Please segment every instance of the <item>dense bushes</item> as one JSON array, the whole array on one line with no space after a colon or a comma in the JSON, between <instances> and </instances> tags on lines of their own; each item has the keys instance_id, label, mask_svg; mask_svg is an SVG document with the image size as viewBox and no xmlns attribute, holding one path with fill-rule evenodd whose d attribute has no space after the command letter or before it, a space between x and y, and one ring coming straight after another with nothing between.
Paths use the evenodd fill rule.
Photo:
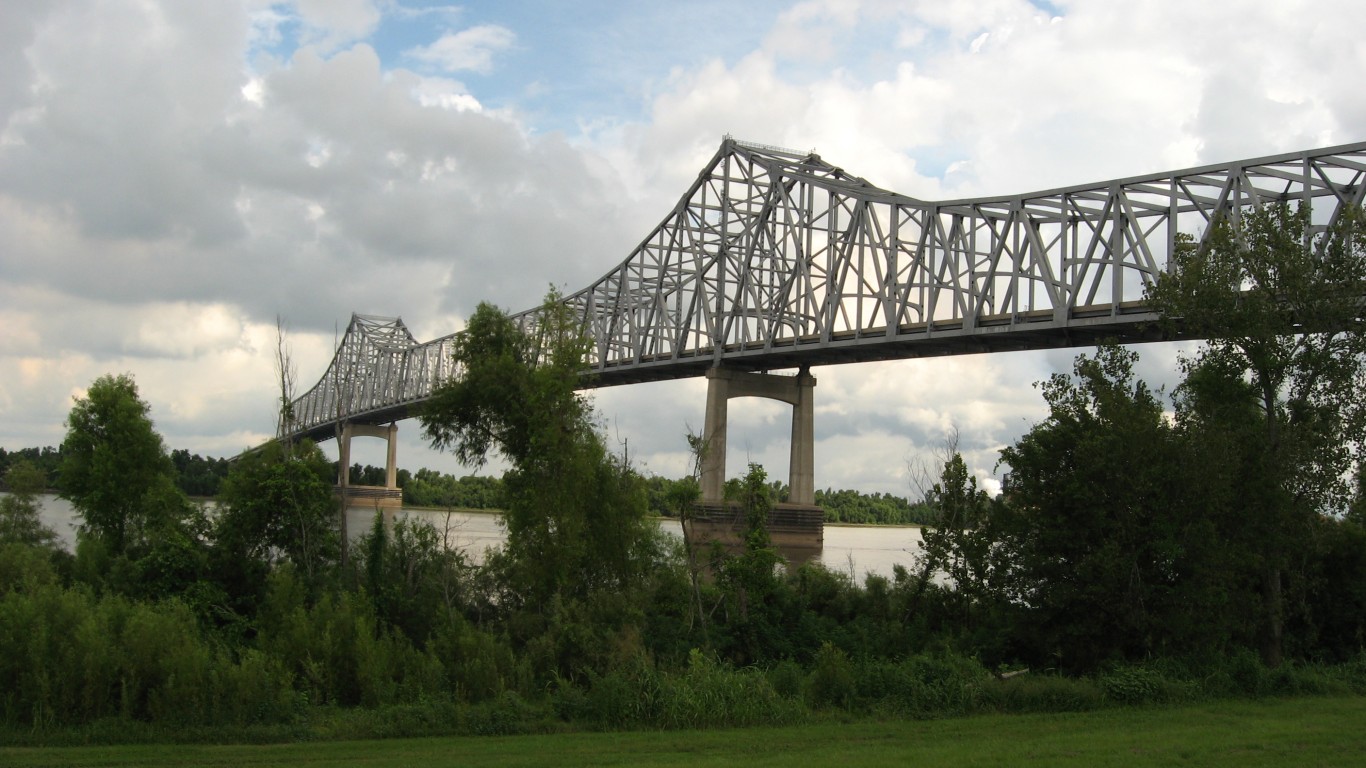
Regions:
<instances>
[{"instance_id":1,"label":"dense bushes","mask_svg":"<svg viewBox=\"0 0 1366 768\"><path fill-rule=\"evenodd\" d=\"M191 610L177 600L154 603L134 602L117 595L96 596L86 589L61 587L50 574L34 574L0 599L0 692L5 722L38 727L87 723L107 716L177 725L279 723L293 716L299 702L290 673L272 656L248 648L237 656L205 639ZM0 557L12 555L8 548Z\"/></svg>"},{"instance_id":2,"label":"dense bushes","mask_svg":"<svg viewBox=\"0 0 1366 768\"><path fill-rule=\"evenodd\" d=\"M311 596L287 565L272 573L250 643L229 644L182 600L141 601L64 582L46 550L13 544L0 548L0 714L6 727L47 731L114 719L155 724L162 739L170 729L258 727L280 735L390 735L434 733L502 733L542 731L567 724L596 728L683 728L792 723L827 712L873 713L920 718L991 712L1079 711L1109 706L1196 701L1213 697L1366 694L1366 656L1340 665L1289 664L1270 670L1249 650L1215 661L1114 666L1085 679L1032 670L999 679L977 660L946 651L886 656L869 653L849 636L820 642L805 663L775 658L738 668L703 650L659 658L644 649L649 639L608 633L609 646L578 680L535 672L532 654L519 652L515 636L482 630L458 611L417 641L378 615L373 597L363 586ZM814 579L810 566L780 580L777 589L793 591ZM853 599L868 600L868 590L831 577ZM797 611L842 610L826 596ZM586 623L592 612L564 612L565 619ZM554 633L573 636L589 627L554 627Z\"/></svg>"}]
</instances>

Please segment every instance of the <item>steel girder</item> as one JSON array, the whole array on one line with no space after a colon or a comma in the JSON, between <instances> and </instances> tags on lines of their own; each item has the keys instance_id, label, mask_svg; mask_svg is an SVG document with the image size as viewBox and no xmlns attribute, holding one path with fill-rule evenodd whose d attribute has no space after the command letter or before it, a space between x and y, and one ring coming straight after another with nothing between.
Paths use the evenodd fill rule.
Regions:
<instances>
[{"instance_id":1,"label":"steel girder","mask_svg":"<svg viewBox=\"0 0 1366 768\"><path fill-rule=\"evenodd\" d=\"M1202 238L1214 216L1224 215L1236 224L1245 209L1285 200L1311 206L1316 226L1329 225L1345 206L1361 206L1366 188L1366 142L1022 195L928 202L885 190L809 154L727 138L674 209L619 266L585 289L564 298L592 338L590 386L696 376L715 364L758 370L855 361L1092 344L1104 337L1133 341L1160 339L1155 314L1144 304L1144 291L1165 268L1178 232ZM295 408L301 430L347 418L375 421L406 413L450 371L448 337L418 346L397 321L356 316L327 375ZM530 331L537 309L515 316Z\"/></svg>"},{"instance_id":2,"label":"steel girder","mask_svg":"<svg viewBox=\"0 0 1366 768\"><path fill-rule=\"evenodd\" d=\"M333 437L337 425L346 421L379 423L406 418L412 406L427 399L438 384L458 375L451 351L455 335L450 335L419 345L400 319L353 314L334 358L320 381L291 405L292 422L284 431L294 436L321 439Z\"/></svg>"}]
</instances>

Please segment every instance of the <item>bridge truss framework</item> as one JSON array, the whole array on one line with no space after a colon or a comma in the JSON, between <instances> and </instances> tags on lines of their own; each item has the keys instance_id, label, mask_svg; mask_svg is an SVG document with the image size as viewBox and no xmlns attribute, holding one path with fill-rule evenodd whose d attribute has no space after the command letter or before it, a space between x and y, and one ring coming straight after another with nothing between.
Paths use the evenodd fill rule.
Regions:
<instances>
[{"instance_id":1,"label":"bridge truss framework","mask_svg":"<svg viewBox=\"0 0 1366 768\"><path fill-rule=\"evenodd\" d=\"M1215 216L1226 216L1236 227L1244 210L1284 201L1312 206L1314 226L1327 227L1349 206L1361 206L1366 188L1366 142L1022 195L928 202L885 190L809 154L727 138L672 211L621 264L588 287L564 298L594 341L587 387L697 376L715 366L760 371L859 361L1094 344L1104 338L1141 342L1162 338L1143 291L1164 272L1178 232L1201 238ZM455 334L419 344L399 319L354 315L333 361L317 385L294 402L290 434L323 439L334 435L338 422L382 423L407 417L443 382L458 374L450 357ZM515 316L525 329L534 329L538 309Z\"/></svg>"}]
</instances>

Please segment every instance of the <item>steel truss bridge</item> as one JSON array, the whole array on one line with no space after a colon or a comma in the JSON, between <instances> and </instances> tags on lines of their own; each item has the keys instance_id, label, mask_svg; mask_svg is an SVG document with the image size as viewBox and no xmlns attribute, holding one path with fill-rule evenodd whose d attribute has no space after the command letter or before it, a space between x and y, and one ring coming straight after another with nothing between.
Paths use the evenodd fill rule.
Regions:
<instances>
[{"instance_id":1,"label":"steel truss bridge","mask_svg":"<svg viewBox=\"0 0 1366 768\"><path fill-rule=\"evenodd\" d=\"M1237 223L1244 210L1282 201L1312 206L1314 225L1326 228L1346 206L1361 206L1366 188L1366 142L1021 195L929 202L888 191L825 161L818 155L725 138L717 152L666 218L619 264L595 283L563 299L593 338L586 387L698 376L715 367L760 371L874 360L1090 345L1108 337L1127 342L1159 340L1158 316L1144 302L1144 289L1162 274L1179 232L1202 238L1217 215ZM293 435L325 439L342 423L379 424L412 416L438 385L459 374L450 358L455 334L420 344L397 318L354 315L335 356L319 383L293 403ZM537 309L516 316L525 329L534 327Z\"/></svg>"}]
</instances>

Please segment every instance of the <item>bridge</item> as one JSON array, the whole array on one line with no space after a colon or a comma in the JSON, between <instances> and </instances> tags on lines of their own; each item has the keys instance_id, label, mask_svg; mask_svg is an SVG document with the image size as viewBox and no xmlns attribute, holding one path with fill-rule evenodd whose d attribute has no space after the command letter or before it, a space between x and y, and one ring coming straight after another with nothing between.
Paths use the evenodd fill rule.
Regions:
<instances>
[{"instance_id":1,"label":"bridge","mask_svg":"<svg viewBox=\"0 0 1366 768\"><path fill-rule=\"evenodd\" d=\"M883 189L822 159L818 154L726 139L676 205L621 263L593 284L563 299L594 341L584 386L594 387L707 375L703 503L719 503L724 482L726 402L738 396L766 396L794 404L790 497L796 506L814 504L813 366L877 360L1093 345L1104 338L1129 343L1165 339L1144 290L1163 273L1179 232L1201 239L1217 215L1237 224L1246 209L1287 201L1310 206L1315 227L1328 227L1345 207L1361 205L1366 191L1366 142L1019 195L927 202ZM354 430L390 436L390 487L393 473L392 423L415 414L437 386L459 374L450 358L454 334L420 344L398 319L354 314L336 355L317 385L294 402L289 435L341 439L343 462ZM537 309L514 316L525 330L534 327ZM798 376L778 376L767 372L797 368Z\"/></svg>"}]
</instances>

